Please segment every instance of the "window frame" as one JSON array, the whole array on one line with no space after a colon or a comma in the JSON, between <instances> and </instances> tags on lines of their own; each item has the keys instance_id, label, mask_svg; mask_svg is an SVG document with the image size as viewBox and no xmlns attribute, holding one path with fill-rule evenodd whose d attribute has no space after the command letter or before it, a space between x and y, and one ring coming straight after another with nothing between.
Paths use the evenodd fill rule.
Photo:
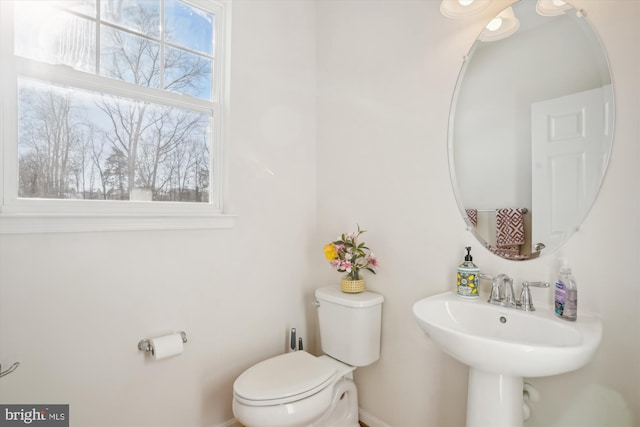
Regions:
<instances>
[{"instance_id":1,"label":"window frame","mask_svg":"<svg viewBox=\"0 0 640 427\"><path fill-rule=\"evenodd\" d=\"M231 228L236 216L225 212L227 195L229 122L229 73L230 21L231 5L229 0L182 0L186 3L212 13L216 16L214 53L213 110L210 103L191 96L163 91L80 71L65 65L53 65L15 56L14 45L13 1L0 1L0 56L4 65L0 69L0 164L2 168L0 175L0 234L97 231ZM19 78L32 78L46 82L101 93L103 87L108 87L109 93L118 96L213 113L213 134L211 140L209 203L181 202L163 202L19 198L17 193L18 185L18 110L17 87Z\"/></svg>"}]
</instances>

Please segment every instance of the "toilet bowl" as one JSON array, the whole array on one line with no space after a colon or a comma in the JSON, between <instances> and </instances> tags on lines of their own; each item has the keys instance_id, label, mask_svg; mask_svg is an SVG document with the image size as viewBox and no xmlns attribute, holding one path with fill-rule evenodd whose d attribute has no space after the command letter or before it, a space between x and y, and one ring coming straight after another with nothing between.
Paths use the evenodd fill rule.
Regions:
<instances>
[{"instance_id":1,"label":"toilet bowl","mask_svg":"<svg viewBox=\"0 0 640 427\"><path fill-rule=\"evenodd\" d=\"M260 362L244 371L236 380L233 387L233 412L240 423L247 427L288 427L325 426L358 427L358 413L357 390L351 374L357 367L369 365L379 359L382 296L371 292L364 292L357 294L343 294L337 286L316 289L316 305L318 309L321 346L326 355L316 357L302 350L276 356Z\"/></svg>"},{"instance_id":2,"label":"toilet bowl","mask_svg":"<svg viewBox=\"0 0 640 427\"><path fill-rule=\"evenodd\" d=\"M234 384L233 410L237 419L245 426L278 427L300 427L314 425L325 425L332 415L341 421L340 426L358 426L357 401L357 391L349 374L356 368L341 363L326 356L316 357L304 351L297 351L268 359L253 366L240 375Z\"/></svg>"}]
</instances>

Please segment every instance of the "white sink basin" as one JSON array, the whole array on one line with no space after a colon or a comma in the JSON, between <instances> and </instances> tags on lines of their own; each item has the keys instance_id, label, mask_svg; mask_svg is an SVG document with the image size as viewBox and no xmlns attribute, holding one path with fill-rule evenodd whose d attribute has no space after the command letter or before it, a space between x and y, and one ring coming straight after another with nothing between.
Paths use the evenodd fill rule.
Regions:
<instances>
[{"instance_id":1,"label":"white sink basin","mask_svg":"<svg viewBox=\"0 0 640 427\"><path fill-rule=\"evenodd\" d=\"M454 293L448 292L419 300L413 307L413 312L419 324L428 336L440 346L443 351L461 362L484 372L519 377L551 376L576 370L588 363L601 341L602 325L599 317L580 312L577 321L571 322L557 318L548 307L531 313L489 304L484 300L468 300L457 297Z\"/></svg>"},{"instance_id":2,"label":"white sink basin","mask_svg":"<svg viewBox=\"0 0 640 427\"><path fill-rule=\"evenodd\" d=\"M451 291L420 300L413 307L413 312L421 328L446 353L470 367L469 372L467 406L467 427L512 427L523 426L524 419L523 398L523 377L549 376L576 370L588 363L600 343L602 332L602 325L599 317L579 312L577 322L570 322L557 318L550 308L539 308L534 312L526 312L489 304L484 300L461 299Z\"/></svg>"}]
</instances>

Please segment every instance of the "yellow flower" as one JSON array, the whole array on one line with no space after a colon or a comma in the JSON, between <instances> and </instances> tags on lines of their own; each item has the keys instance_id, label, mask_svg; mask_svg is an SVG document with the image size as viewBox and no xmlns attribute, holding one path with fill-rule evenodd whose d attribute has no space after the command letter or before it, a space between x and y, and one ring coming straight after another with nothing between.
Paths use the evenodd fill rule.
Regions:
<instances>
[{"instance_id":1,"label":"yellow flower","mask_svg":"<svg viewBox=\"0 0 640 427\"><path fill-rule=\"evenodd\" d=\"M337 251L336 253L335 247L333 243L330 243L324 246L324 252L326 259L330 261L336 259L338 256Z\"/></svg>"}]
</instances>

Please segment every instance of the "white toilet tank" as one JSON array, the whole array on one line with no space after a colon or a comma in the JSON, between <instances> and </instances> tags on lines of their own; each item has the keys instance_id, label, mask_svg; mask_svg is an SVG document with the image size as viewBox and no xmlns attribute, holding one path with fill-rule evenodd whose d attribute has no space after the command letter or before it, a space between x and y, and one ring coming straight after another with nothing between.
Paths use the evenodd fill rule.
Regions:
<instances>
[{"instance_id":1,"label":"white toilet tank","mask_svg":"<svg viewBox=\"0 0 640 427\"><path fill-rule=\"evenodd\" d=\"M351 366L366 366L378 360L380 355L381 319L381 310L384 299L382 295L367 291L355 294L342 293L338 285L316 289L315 295L318 305L319 326L322 350L328 355Z\"/></svg>"}]
</instances>

